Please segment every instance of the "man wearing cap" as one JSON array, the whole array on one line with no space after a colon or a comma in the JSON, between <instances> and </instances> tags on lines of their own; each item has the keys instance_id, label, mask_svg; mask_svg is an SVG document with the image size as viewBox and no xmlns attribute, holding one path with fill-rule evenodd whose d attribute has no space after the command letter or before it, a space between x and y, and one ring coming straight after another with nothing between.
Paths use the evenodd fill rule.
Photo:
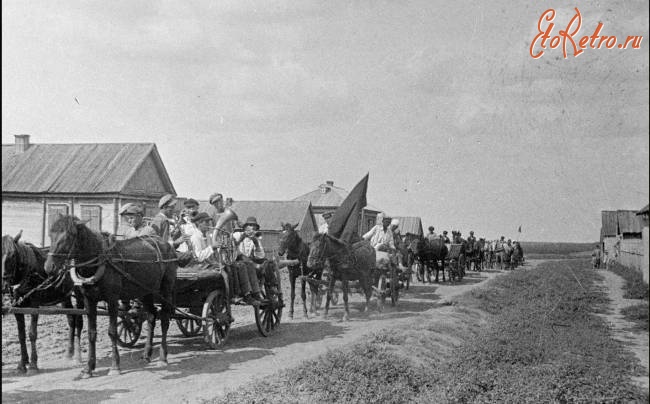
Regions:
<instances>
[{"instance_id":1,"label":"man wearing cap","mask_svg":"<svg viewBox=\"0 0 650 404\"><path fill-rule=\"evenodd\" d=\"M209 201L210 205L205 212L209 214L213 221L213 225L216 225L219 219L225 210L223 196L219 193L215 193L209 196ZM219 232L216 239L221 247L228 245L228 239L229 235L233 233L233 225L231 221L225 223L221 229L224 232Z\"/></svg>"},{"instance_id":2,"label":"man wearing cap","mask_svg":"<svg viewBox=\"0 0 650 404\"><path fill-rule=\"evenodd\" d=\"M322 234L327 234L328 232L329 224L331 221L333 216L333 212L329 211L322 214L324 221L320 226L319 225L318 232Z\"/></svg>"},{"instance_id":3,"label":"man wearing cap","mask_svg":"<svg viewBox=\"0 0 650 404\"><path fill-rule=\"evenodd\" d=\"M124 205L120 210L119 213L125 220L129 226L124 235L124 238L127 239L145 236L153 236L157 234L152 227L145 224L143 220L143 209L138 205L131 203Z\"/></svg>"},{"instance_id":4,"label":"man wearing cap","mask_svg":"<svg viewBox=\"0 0 650 404\"><path fill-rule=\"evenodd\" d=\"M160 237L166 242L170 242L171 235L170 220L173 216L174 209L176 204L176 199L174 195L170 194L165 194L160 200L158 205L160 210L158 214L152 219L151 226Z\"/></svg>"},{"instance_id":5,"label":"man wearing cap","mask_svg":"<svg viewBox=\"0 0 650 404\"><path fill-rule=\"evenodd\" d=\"M389 227L392 219L381 213L377 216L377 220L381 223L376 225L368 232L361 237L365 240L369 240L372 247L379 251L395 251L395 245L393 237L393 233Z\"/></svg>"},{"instance_id":6,"label":"man wearing cap","mask_svg":"<svg viewBox=\"0 0 650 404\"><path fill-rule=\"evenodd\" d=\"M239 270L238 274L239 276L241 292L245 296L250 293L254 299L259 300L263 299L260 293L260 286L257 271L256 263L264 264L265 254L262 244L255 235L260 227L255 217L248 217L242 226L243 231L236 231L231 235L237 246L238 253L237 260L240 264L236 266Z\"/></svg>"},{"instance_id":7,"label":"man wearing cap","mask_svg":"<svg viewBox=\"0 0 650 404\"><path fill-rule=\"evenodd\" d=\"M450 244L451 242L448 236L448 231L446 230L444 230L441 236L440 236L444 243L446 244Z\"/></svg>"},{"instance_id":8,"label":"man wearing cap","mask_svg":"<svg viewBox=\"0 0 650 404\"><path fill-rule=\"evenodd\" d=\"M431 242L439 238L437 234L436 234L434 230L435 230L434 226L429 226L428 230L429 232L426 237Z\"/></svg>"}]
</instances>

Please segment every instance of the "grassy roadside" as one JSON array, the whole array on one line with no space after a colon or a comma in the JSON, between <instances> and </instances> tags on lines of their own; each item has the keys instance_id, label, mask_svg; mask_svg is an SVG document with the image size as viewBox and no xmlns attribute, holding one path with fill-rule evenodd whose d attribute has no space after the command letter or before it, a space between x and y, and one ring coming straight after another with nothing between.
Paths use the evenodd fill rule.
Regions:
<instances>
[{"instance_id":1,"label":"grassy roadside","mask_svg":"<svg viewBox=\"0 0 650 404\"><path fill-rule=\"evenodd\" d=\"M608 267L609 270L625 279L625 284L624 288L625 292L624 297L628 299L641 299L639 303L621 310L621 314L628 320L635 323L634 329L649 331L649 289L648 284L644 282L643 278L640 272L631 268L624 266L617 262L613 262Z\"/></svg>"},{"instance_id":2,"label":"grassy roadside","mask_svg":"<svg viewBox=\"0 0 650 404\"><path fill-rule=\"evenodd\" d=\"M389 329L369 336L366 340L335 350L295 368L208 402L215 403L249 402L262 403L334 402L487 402L648 401L648 396L630 383L630 376L637 375L640 370L631 365L637 360L611 338L606 323L594 313L602 310L607 301L603 291L594 286L597 272L580 269L589 267L588 261L569 260L543 263L535 271L516 271L498 278L458 299L457 304L420 317L409 327L401 330ZM478 315L478 310L488 314Z\"/></svg>"}]
</instances>

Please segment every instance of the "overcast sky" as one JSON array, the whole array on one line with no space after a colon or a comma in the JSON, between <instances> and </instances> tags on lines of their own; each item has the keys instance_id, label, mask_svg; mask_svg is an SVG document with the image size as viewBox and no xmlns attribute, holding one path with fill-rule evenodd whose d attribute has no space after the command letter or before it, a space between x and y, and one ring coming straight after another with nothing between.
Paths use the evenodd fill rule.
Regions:
<instances>
[{"instance_id":1,"label":"overcast sky","mask_svg":"<svg viewBox=\"0 0 650 404\"><path fill-rule=\"evenodd\" d=\"M392 215L422 216L424 226L475 232L480 236L517 238L517 227L522 224L522 240L558 241L590 241L599 239L601 209L638 209L648 204L649 128L648 1L582 1L578 2L482 1L201 1L2 1L2 143L13 143L13 134L30 134L32 143L123 142L155 142L178 194L204 200L215 190L239 200L287 200L311 191L327 179L349 190L369 171L368 201ZM586 49L581 56L564 59L561 48L547 50L541 58L533 59L528 51L542 13L549 8L557 10L555 34L566 26L578 7L583 17L579 36L591 35L600 21L603 35L642 35L641 49Z\"/></svg>"}]
</instances>

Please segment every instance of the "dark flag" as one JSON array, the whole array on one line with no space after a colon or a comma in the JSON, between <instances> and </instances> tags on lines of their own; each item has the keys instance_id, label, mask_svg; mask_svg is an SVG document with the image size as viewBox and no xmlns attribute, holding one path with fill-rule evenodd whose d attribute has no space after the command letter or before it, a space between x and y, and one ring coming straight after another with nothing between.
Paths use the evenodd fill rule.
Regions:
<instances>
[{"instance_id":1,"label":"dark flag","mask_svg":"<svg viewBox=\"0 0 650 404\"><path fill-rule=\"evenodd\" d=\"M521 233L521 226L520 224L518 231L518 233Z\"/></svg>"},{"instance_id":2,"label":"dark flag","mask_svg":"<svg viewBox=\"0 0 650 404\"><path fill-rule=\"evenodd\" d=\"M366 196L369 174L366 175L352 190L339 207L335 211L331 222L328 227L328 234L347 243L351 243L354 234L358 234L361 210L367 205Z\"/></svg>"}]
</instances>

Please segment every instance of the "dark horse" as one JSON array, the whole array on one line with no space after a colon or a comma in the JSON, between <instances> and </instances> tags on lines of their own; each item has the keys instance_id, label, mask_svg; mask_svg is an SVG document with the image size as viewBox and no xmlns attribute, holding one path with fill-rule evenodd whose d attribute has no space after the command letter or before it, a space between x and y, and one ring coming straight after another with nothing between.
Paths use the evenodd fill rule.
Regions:
<instances>
[{"instance_id":1,"label":"dark horse","mask_svg":"<svg viewBox=\"0 0 650 404\"><path fill-rule=\"evenodd\" d=\"M175 252L170 244L157 237L135 238L116 242L109 246L101 234L92 231L76 217L66 215L58 218L50 228L51 247L45 265L46 272L50 273L62 269L69 269L73 279L82 282L81 289L88 314L88 323L89 355L87 365L81 374L82 378L91 377L96 365L97 305L98 301L105 301L108 307L109 323L108 333L112 344L112 364L109 374L120 374L120 361L117 345L117 332L118 300L130 301L130 299L141 298L144 308L148 313L148 336L145 343L143 358L149 362L151 358L156 312L154 297L161 301L162 309L159 314L161 322L162 336L160 351L160 364L167 365L167 333L173 308L172 301L177 268L177 260Z\"/></svg>"},{"instance_id":2,"label":"dark horse","mask_svg":"<svg viewBox=\"0 0 650 404\"><path fill-rule=\"evenodd\" d=\"M13 307L32 307L47 306L62 303L65 308L73 308L71 296L73 289L73 283L69 275L54 279L49 279L44 271L47 249L38 248L32 244L19 241L23 231L14 238L8 235L2 236L2 277L3 285L10 291ZM24 314L14 313L18 327L21 356L21 360L18 366L18 371L22 373L28 372L33 373L38 372L38 359L36 343L37 335L38 314L31 314L29 337L31 345L31 358L27 351ZM81 315L68 315L69 333L69 341L67 353L68 358L81 363L80 337L83 326L83 319ZM77 298L77 308L84 309L81 301Z\"/></svg>"},{"instance_id":3,"label":"dark horse","mask_svg":"<svg viewBox=\"0 0 650 404\"><path fill-rule=\"evenodd\" d=\"M444 271L445 259L449 250L441 238L430 240L424 237L423 237L418 240L415 253L420 261L423 265L423 270L426 271L435 270L435 282L439 282L439 273L442 272L443 278L443 282L446 280ZM423 273L422 281L424 282L425 278Z\"/></svg>"},{"instance_id":4,"label":"dark horse","mask_svg":"<svg viewBox=\"0 0 650 404\"><path fill-rule=\"evenodd\" d=\"M280 236L278 254L281 256L285 254L288 260L299 260L298 265L288 265L291 290L291 302L289 312L289 317L293 318L294 311L295 291L295 286L297 278L301 276L309 276L317 280L321 280L322 272L316 271L311 272L308 269L307 263L309 255L309 247L301 238L297 231L295 230L298 224L294 225L287 223L281 223L282 229ZM304 317L308 318L306 302L306 284L309 283L311 293L310 312L314 313L316 305L316 300L318 296L318 286L301 278L301 296L303 303L303 309Z\"/></svg>"},{"instance_id":5,"label":"dark horse","mask_svg":"<svg viewBox=\"0 0 650 404\"><path fill-rule=\"evenodd\" d=\"M365 311L368 310L369 301L372 295L375 278L376 257L375 251L368 242L363 241L349 245L326 234L316 234L312 241L307 263L309 268L322 268L326 260L329 260L330 273L324 317L328 316L329 307L335 282L339 279L342 283L342 287L345 312L343 319L345 321L349 320L348 293L348 281L359 281L360 290L364 293L366 300Z\"/></svg>"}]
</instances>

